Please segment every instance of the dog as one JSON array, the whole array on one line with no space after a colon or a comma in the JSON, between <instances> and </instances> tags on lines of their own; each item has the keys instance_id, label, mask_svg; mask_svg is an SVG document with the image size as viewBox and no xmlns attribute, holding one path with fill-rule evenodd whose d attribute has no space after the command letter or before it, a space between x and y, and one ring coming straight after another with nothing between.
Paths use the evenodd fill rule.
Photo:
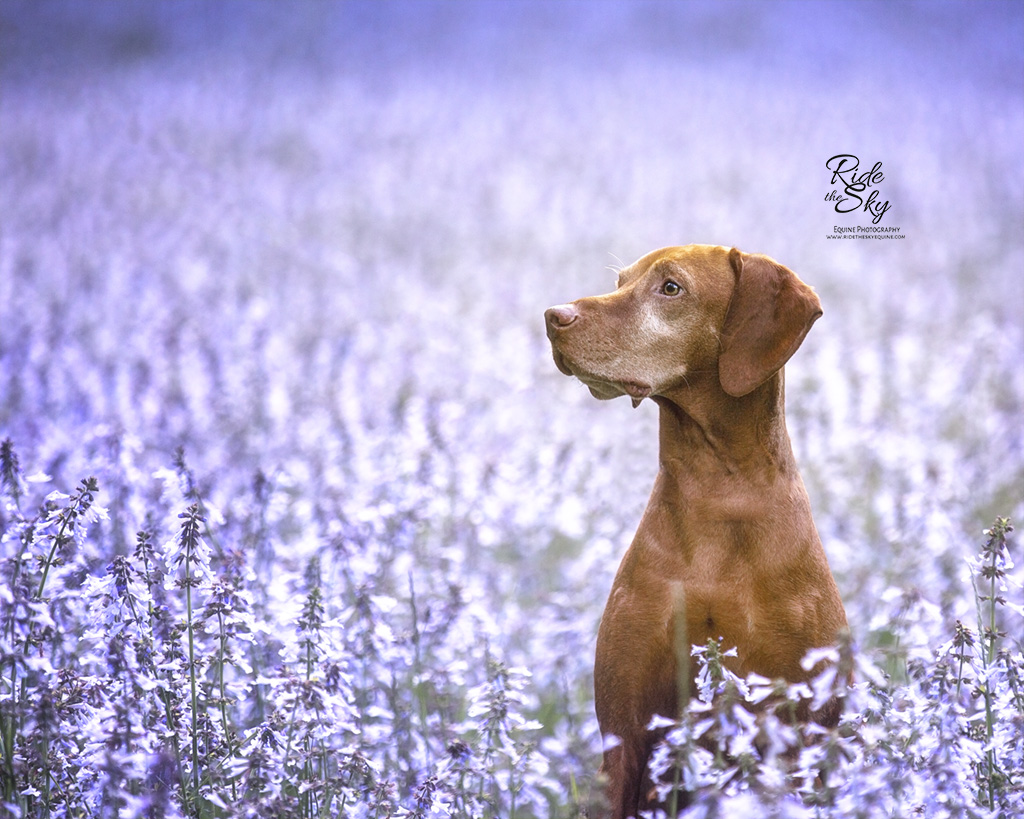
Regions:
<instances>
[{"instance_id":1,"label":"dog","mask_svg":"<svg viewBox=\"0 0 1024 819\"><path fill-rule=\"evenodd\" d=\"M657 805L646 764L658 735L647 729L653 716L678 717L681 691L695 684L678 678L677 637L697 646L716 638L737 654L726 662L732 671L797 682L810 678L800 663L809 649L833 645L847 618L811 514L810 503L793 454L785 423L783 368L822 313L819 297L790 270L767 256L719 246L689 245L654 250L620 272L615 291L552 307L544 315L557 369L582 381L599 400L628 395L635 407L649 397L659 406L659 469L648 505L614 579L598 632L594 676L596 712L602 736L619 741L605 752L603 765L613 819L625 819ZM834 724L839 714L814 714L819 721Z\"/></svg>"}]
</instances>

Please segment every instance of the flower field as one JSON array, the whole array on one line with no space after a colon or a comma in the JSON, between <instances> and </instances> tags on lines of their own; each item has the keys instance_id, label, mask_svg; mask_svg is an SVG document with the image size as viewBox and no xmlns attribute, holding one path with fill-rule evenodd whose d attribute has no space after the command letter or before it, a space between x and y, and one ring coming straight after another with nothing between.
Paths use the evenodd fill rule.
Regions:
<instances>
[{"instance_id":1,"label":"flower field","mask_svg":"<svg viewBox=\"0 0 1024 819\"><path fill-rule=\"evenodd\" d=\"M591 687L595 632L614 572L643 510L657 467L657 414L652 403L598 402L553 365L541 318L545 307L613 288L614 269L663 244L718 243L773 255L819 291L825 313L787 367L787 420L822 538L846 606L852 632L833 653L840 670L805 690L728 676L716 645L696 649L700 691L654 758L671 817L1014 817L1024 815L1024 564L1014 524L1024 517L1024 54L1024 15L1018 3L484 1L289 2L165 0L143 3L6 0L0 7L0 814L15 817L600 817L600 748ZM896 240L830 240L837 227L872 223L833 211L828 158L845 152L882 166ZM784 714L797 696L842 696L845 715L836 730L793 729ZM758 721L743 704L778 702Z\"/></svg>"}]
</instances>

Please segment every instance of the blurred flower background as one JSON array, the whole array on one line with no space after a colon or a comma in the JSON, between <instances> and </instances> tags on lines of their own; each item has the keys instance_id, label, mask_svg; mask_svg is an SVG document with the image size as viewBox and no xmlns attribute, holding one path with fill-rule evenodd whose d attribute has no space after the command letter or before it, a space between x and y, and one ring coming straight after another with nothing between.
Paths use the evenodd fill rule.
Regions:
<instances>
[{"instance_id":1,"label":"blurred flower background","mask_svg":"<svg viewBox=\"0 0 1024 819\"><path fill-rule=\"evenodd\" d=\"M844 790L815 795L806 759L786 790L730 784L688 810L750 811L751 798L788 815L1010 815L1021 806L1021 576L1001 517L1024 512L1024 9L1019 2L717 2L637 0L56 1L5 0L0 9L0 438L2 449L0 707L4 809L21 816L569 816L597 810L599 746L590 687L594 634L612 576L644 506L656 469L656 409L597 401L553 366L541 319L544 307L613 288L614 269L663 244L717 243L772 255L818 289L826 313L787 368L789 425L822 536L845 600L867 692L852 694ZM833 210L827 159L844 152L883 166L884 226L899 226L899 240L833 239L835 227L871 223Z\"/></svg>"}]
</instances>

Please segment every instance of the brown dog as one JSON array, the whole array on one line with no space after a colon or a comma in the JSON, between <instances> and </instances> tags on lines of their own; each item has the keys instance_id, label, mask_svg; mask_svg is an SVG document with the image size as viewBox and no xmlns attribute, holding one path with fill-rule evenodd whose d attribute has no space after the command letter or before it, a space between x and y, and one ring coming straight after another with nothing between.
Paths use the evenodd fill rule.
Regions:
<instances>
[{"instance_id":1,"label":"brown dog","mask_svg":"<svg viewBox=\"0 0 1024 819\"><path fill-rule=\"evenodd\" d=\"M817 295L791 271L768 257L715 246L691 245L654 251L620 272L616 291L550 308L544 314L556 364L563 373L576 376L601 400L629 394L635 406L649 396L660 406L660 467L648 506L615 578L598 633L595 672L596 710L602 735L621 741L604 755L613 818L625 819L653 806L646 764L656 736L646 729L653 715L677 716L676 606L683 601L687 642L698 646L720 637L724 648L737 647L731 670L796 681L808 679L800 661L809 649L833 644L847 618L812 518L808 497L794 459L784 419L783 367L822 312Z\"/></svg>"}]
</instances>

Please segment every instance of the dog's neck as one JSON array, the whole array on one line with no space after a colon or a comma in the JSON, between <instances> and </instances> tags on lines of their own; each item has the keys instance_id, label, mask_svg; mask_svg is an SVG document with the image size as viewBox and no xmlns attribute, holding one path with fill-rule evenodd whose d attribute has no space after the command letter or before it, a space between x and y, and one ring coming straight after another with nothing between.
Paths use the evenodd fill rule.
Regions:
<instances>
[{"instance_id":1,"label":"dog's neck","mask_svg":"<svg viewBox=\"0 0 1024 819\"><path fill-rule=\"evenodd\" d=\"M703 383L693 380L654 399L660 408L659 459L662 468L685 474L701 475L705 480L712 475L720 476L795 473L795 462L785 423L783 372L779 371L748 395L738 398L727 395L717 383L717 373Z\"/></svg>"}]
</instances>

